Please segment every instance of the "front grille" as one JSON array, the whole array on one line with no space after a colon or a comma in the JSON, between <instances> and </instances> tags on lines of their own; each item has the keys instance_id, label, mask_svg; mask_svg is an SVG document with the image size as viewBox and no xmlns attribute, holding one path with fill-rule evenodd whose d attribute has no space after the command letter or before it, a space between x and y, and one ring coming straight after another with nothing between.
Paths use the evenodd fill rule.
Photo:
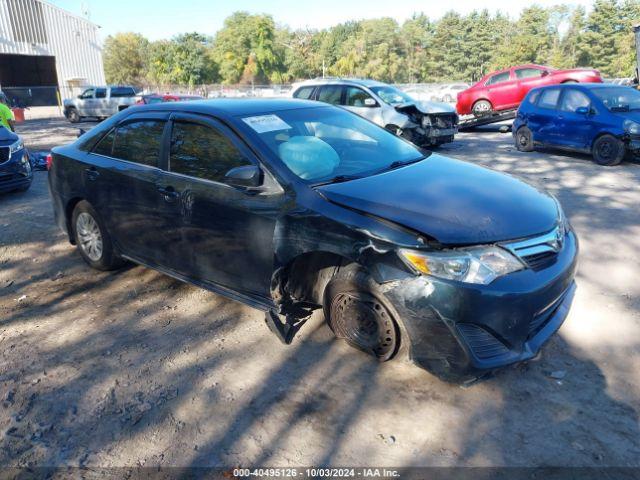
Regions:
<instances>
[{"instance_id":1,"label":"front grille","mask_svg":"<svg viewBox=\"0 0 640 480\"><path fill-rule=\"evenodd\" d=\"M10 147L0 147L0 163L3 163L9 160L10 156Z\"/></svg>"},{"instance_id":2,"label":"front grille","mask_svg":"<svg viewBox=\"0 0 640 480\"><path fill-rule=\"evenodd\" d=\"M447 129L452 128L456 125L457 121L457 116L449 114L441 114L437 115L431 115L432 121L432 126L438 128L443 129Z\"/></svg>"},{"instance_id":3,"label":"front grille","mask_svg":"<svg viewBox=\"0 0 640 480\"><path fill-rule=\"evenodd\" d=\"M525 240L503 245L515 255L525 262L528 267L535 271L538 271L547 268L556 262L558 254L562 247L565 233L564 228L559 226L551 231L543 235Z\"/></svg>"},{"instance_id":4,"label":"front grille","mask_svg":"<svg viewBox=\"0 0 640 480\"><path fill-rule=\"evenodd\" d=\"M546 268L550 266L556 262L558 254L557 252L544 252L521 257L533 271L538 271Z\"/></svg>"},{"instance_id":5,"label":"front grille","mask_svg":"<svg viewBox=\"0 0 640 480\"><path fill-rule=\"evenodd\" d=\"M477 358L484 360L501 356L509 352L508 348L501 342L488 332L479 326L472 324L463 324L458 324L458 329L470 348Z\"/></svg>"}]
</instances>

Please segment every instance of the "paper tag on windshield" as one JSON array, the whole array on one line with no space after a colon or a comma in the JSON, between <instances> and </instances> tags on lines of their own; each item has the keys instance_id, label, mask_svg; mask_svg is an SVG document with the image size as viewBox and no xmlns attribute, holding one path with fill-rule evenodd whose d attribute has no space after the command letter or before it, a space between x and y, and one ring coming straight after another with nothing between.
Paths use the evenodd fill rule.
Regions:
<instances>
[{"instance_id":1,"label":"paper tag on windshield","mask_svg":"<svg viewBox=\"0 0 640 480\"><path fill-rule=\"evenodd\" d=\"M279 117L273 114L268 115L263 115L243 118L243 121L258 133L262 133L274 131L290 129L291 127Z\"/></svg>"}]
</instances>

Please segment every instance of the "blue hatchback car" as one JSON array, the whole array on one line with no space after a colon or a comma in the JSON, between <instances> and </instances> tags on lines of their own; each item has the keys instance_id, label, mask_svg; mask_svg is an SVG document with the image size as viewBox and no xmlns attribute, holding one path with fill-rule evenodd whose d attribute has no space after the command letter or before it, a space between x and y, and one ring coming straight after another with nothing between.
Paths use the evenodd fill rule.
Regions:
<instances>
[{"instance_id":1,"label":"blue hatchback car","mask_svg":"<svg viewBox=\"0 0 640 480\"><path fill-rule=\"evenodd\" d=\"M619 164L629 152L635 154L640 153L640 92L630 87L608 84L564 84L532 89L522 103L513 124L513 132L516 148L521 151L533 151L536 146L550 147L592 154L597 164L610 166Z\"/></svg>"}]
</instances>

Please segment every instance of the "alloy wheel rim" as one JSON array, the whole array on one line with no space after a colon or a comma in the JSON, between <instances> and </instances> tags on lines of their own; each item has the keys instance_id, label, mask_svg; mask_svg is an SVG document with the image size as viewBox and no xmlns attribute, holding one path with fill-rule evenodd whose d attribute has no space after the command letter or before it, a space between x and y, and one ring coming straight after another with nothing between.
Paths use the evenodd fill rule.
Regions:
<instances>
[{"instance_id":1,"label":"alloy wheel rim","mask_svg":"<svg viewBox=\"0 0 640 480\"><path fill-rule=\"evenodd\" d=\"M103 241L99 226L96 220L89 213L83 212L78 215L76 223L76 229L80 246L80 247L87 257L93 261L98 261L101 259L103 252Z\"/></svg>"}]
</instances>

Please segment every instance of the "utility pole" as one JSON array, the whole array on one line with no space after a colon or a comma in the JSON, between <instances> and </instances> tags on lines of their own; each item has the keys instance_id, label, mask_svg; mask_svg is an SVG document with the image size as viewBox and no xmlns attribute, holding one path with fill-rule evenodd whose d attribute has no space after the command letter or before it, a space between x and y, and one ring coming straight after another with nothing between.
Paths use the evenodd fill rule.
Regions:
<instances>
[{"instance_id":1,"label":"utility pole","mask_svg":"<svg viewBox=\"0 0 640 480\"><path fill-rule=\"evenodd\" d=\"M640 81L640 24L635 24L633 28L635 38L636 56L636 80Z\"/></svg>"}]
</instances>

